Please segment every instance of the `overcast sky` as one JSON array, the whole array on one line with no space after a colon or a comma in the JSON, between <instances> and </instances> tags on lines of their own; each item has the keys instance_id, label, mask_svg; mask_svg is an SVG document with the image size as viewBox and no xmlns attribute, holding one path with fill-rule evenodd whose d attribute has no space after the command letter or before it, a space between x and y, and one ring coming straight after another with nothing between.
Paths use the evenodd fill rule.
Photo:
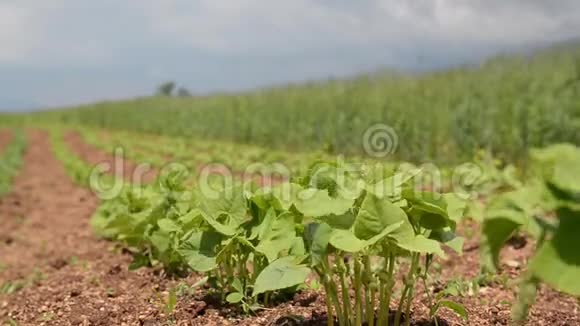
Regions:
<instances>
[{"instance_id":1,"label":"overcast sky","mask_svg":"<svg viewBox=\"0 0 580 326\"><path fill-rule=\"evenodd\" d=\"M580 31L580 0L278 0L0 0L0 110L61 106L98 100L122 98L151 94L159 82L172 79L197 94L220 90L239 90L287 82L343 76L384 67L415 71L473 62L500 52L579 37Z\"/></svg>"}]
</instances>

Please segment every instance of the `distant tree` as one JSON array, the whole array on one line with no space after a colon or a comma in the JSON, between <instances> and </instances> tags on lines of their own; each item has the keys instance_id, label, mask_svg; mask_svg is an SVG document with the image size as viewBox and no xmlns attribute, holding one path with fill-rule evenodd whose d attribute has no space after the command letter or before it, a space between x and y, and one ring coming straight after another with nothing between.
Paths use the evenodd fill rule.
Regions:
<instances>
[{"instance_id":1,"label":"distant tree","mask_svg":"<svg viewBox=\"0 0 580 326\"><path fill-rule=\"evenodd\" d=\"M166 96L172 96L173 94L173 92L176 86L175 82L171 81L170 82L166 82L160 85L157 90L157 95Z\"/></svg>"},{"instance_id":2,"label":"distant tree","mask_svg":"<svg viewBox=\"0 0 580 326\"><path fill-rule=\"evenodd\" d=\"M190 92L185 88L183 87L179 87L177 91L177 96L180 97L190 97L192 96Z\"/></svg>"}]
</instances>

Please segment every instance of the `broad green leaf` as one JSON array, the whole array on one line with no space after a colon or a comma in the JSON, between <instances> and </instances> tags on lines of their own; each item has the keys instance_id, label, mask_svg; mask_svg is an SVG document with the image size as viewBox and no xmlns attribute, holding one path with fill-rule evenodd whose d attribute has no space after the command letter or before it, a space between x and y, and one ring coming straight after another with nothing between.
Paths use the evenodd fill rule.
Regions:
<instances>
[{"instance_id":1,"label":"broad green leaf","mask_svg":"<svg viewBox=\"0 0 580 326\"><path fill-rule=\"evenodd\" d=\"M241 280L239 278L235 278L232 283L232 287L238 292L243 293L244 291Z\"/></svg>"},{"instance_id":2,"label":"broad green leaf","mask_svg":"<svg viewBox=\"0 0 580 326\"><path fill-rule=\"evenodd\" d=\"M227 224L228 230L236 228L247 220L246 207L246 200L244 197L243 186L235 186L226 188L221 192L219 194L219 198L216 199L212 198L201 198L199 210L207 221L207 216L215 221L223 215L227 215L227 223L219 223L226 226Z\"/></svg>"},{"instance_id":3,"label":"broad green leaf","mask_svg":"<svg viewBox=\"0 0 580 326\"><path fill-rule=\"evenodd\" d=\"M463 211L458 212L459 209L465 209L460 207L460 203L453 199L452 195L447 197L441 194L432 192L417 192L407 188L402 195L410 202L412 209L411 214L420 224L424 228L432 230L436 229L440 229L448 226L455 230L456 221L450 218L448 212L450 211L458 217L457 215L463 216ZM454 207L448 207L447 199L451 202Z\"/></svg>"},{"instance_id":4,"label":"broad green leaf","mask_svg":"<svg viewBox=\"0 0 580 326\"><path fill-rule=\"evenodd\" d=\"M262 210L266 210L271 206L273 206L271 204L274 199L270 191L263 191L265 192L257 193L253 193L249 196L248 196L251 201ZM257 190L260 191L261 189Z\"/></svg>"},{"instance_id":5,"label":"broad green leaf","mask_svg":"<svg viewBox=\"0 0 580 326\"><path fill-rule=\"evenodd\" d=\"M109 239L114 238L117 233L112 230L108 229L107 226L109 222L109 218L110 217L99 211L97 211L92 217L90 221L90 225L96 234L101 237Z\"/></svg>"},{"instance_id":6,"label":"broad green leaf","mask_svg":"<svg viewBox=\"0 0 580 326\"><path fill-rule=\"evenodd\" d=\"M367 240L363 240L359 239L349 230L336 229L332 230L332 232L330 240L330 244L337 249L347 252L355 253L360 251L376 243L382 239L389 234L395 231L404 224L402 220L385 228L382 232Z\"/></svg>"},{"instance_id":7,"label":"broad green leaf","mask_svg":"<svg viewBox=\"0 0 580 326\"><path fill-rule=\"evenodd\" d=\"M227 295L226 300L228 303L235 304L241 302L244 296L240 293L238 292L234 292Z\"/></svg>"},{"instance_id":8,"label":"broad green leaf","mask_svg":"<svg viewBox=\"0 0 580 326\"><path fill-rule=\"evenodd\" d=\"M165 218L157 221L157 223L161 231L165 233L176 232L180 231L181 229L179 225L172 220L167 218Z\"/></svg>"},{"instance_id":9,"label":"broad green leaf","mask_svg":"<svg viewBox=\"0 0 580 326\"><path fill-rule=\"evenodd\" d=\"M268 265L257 277L255 282L252 296L256 296L262 293L283 289L304 283L304 282L310 273L310 269L306 266L296 262L296 257L288 256L279 259Z\"/></svg>"},{"instance_id":10,"label":"broad green leaf","mask_svg":"<svg viewBox=\"0 0 580 326\"><path fill-rule=\"evenodd\" d=\"M169 235L165 233L158 232L154 232L149 236L149 240L150 240L153 246L159 253L163 253L169 250L169 249L171 245L171 241Z\"/></svg>"},{"instance_id":11,"label":"broad green leaf","mask_svg":"<svg viewBox=\"0 0 580 326\"><path fill-rule=\"evenodd\" d=\"M403 189L403 185L421 172L417 168L415 172L409 173L397 173L374 184L366 186L365 189L369 192L380 198L386 198L397 199L401 198Z\"/></svg>"},{"instance_id":12,"label":"broad green leaf","mask_svg":"<svg viewBox=\"0 0 580 326\"><path fill-rule=\"evenodd\" d=\"M320 264L325 258L328 252L328 246L331 236L332 232L332 228L328 224L324 223L311 223L306 226L305 233L305 238L310 255L311 266L316 266Z\"/></svg>"},{"instance_id":13,"label":"broad green leaf","mask_svg":"<svg viewBox=\"0 0 580 326\"><path fill-rule=\"evenodd\" d=\"M337 215L341 215L347 212L354 204L354 199L344 198L341 196L335 197L337 198L330 197L327 190L322 190L312 188L303 190L298 194L298 198L295 204L296 208L304 215L310 217L317 217L326 216L332 214Z\"/></svg>"},{"instance_id":14,"label":"broad green leaf","mask_svg":"<svg viewBox=\"0 0 580 326\"><path fill-rule=\"evenodd\" d=\"M447 246L456 252L457 254L462 255L463 253L463 248L465 240L463 237L455 237L455 238L449 241L443 243Z\"/></svg>"},{"instance_id":15,"label":"broad green leaf","mask_svg":"<svg viewBox=\"0 0 580 326\"><path fill-rule=\"evenodd\" d=\"M471 201L468 205L466 216L478 222L483 222L483 221L485 217L485 205L481 202L477 200L473 200L475 201Z\"/></svg>"},{"instance_id":16,"label":"broad green leaf","mask_svg":"<svg viewBox=\"0 0 580 326\"><path fill-rule=\"evenodd\" d=\"M332 246L340 250L353 253L358 252L363 249L367 246L367 242L363 240L358 239L350 230L334 229L331 234L329 242Z\"/></svg>"},{"instance_id":17,"label":"broad green leaf","mask_svg":"<svg viewBox=\"0 0 580 326\"><path fill-rule=\"evenodd\" d=\"M270 187L263 187L256 190L249 198L259 207L265 210L271 207L279 211L287 211L297 200L298 193L303 189L300 185L288 182L286 182Z\"/></svg>"},{"instance_id":18,"label":"broad green leaf","mask_svg":"<svg viewBox=\"0 0 580 326\"><path fill-rule=\"evenodd\" d=\"M491 272L496 271L499 265L499 254L506 241L510 239L514 232L520 228L525 222L526 217L523 212L512 209L496 209L492 211L489 211L482 228L482 236L481 251L480 251L482 267L486 270Z\"/></svg>"},{"instance_id":19,"label":"broad green leaf","mask_svg":"<svg viewBox=\"0 0 580 326\"><path fill-rule=\"evenodd\" d=\"M541 232L540 227L532 217L538 213L538 203L542 203L542 193L541 188L536 184L532 184L527 187L510 192L504 193L495 198L488 206L485 219L483 225L483 237L481 247L481 251L482 267L490 271L495 271L499 264L499 252L507 240L518 230L523 230L534 236L538 236Z\"/></svg>"},{"instance_id":20,"label":"broad green leaf","mask_svg":"<svg viewBox=\"0 0 580 326\"><path fill-rule=\"evenodd\" d=\"M256 250L266 256L269 262L271 262L277 259L282 251L288 251L292 245L295 238L294 218L293 213L285 212L276 217L272 209L269 214L274 216L273 220L269 219L265 219L264 222L267 222L259 236L260 241L256 247Z\"/></svg>"},{"instance_id":21,"label":"broad green leaf","mask_svg":"<svg viewBox=\"0 0 580 326\"><path fill-rule=\"evenodd\" d=\"M498 208L510 208L519 210L523 212L528 216L532 216L538 211L540 204L544 199L542 185L536 182L531 182L528 186L509 192L502 194L493 200L489 205L488 211Z\"/></svg>"},{"instance_id":22,"label":"broad green leaf","mask_svg":"<svg viewBox=\"0 0 580 326\"><path fill-rule=\"evenodd\" d=\"M414 237L397 241L397 246L405 250L412 252L431 254L437 255L441 257L446 257L440 245L437 241L426 238L422 235L416 235Z\"/></svg>"},{"instance_id":23,"label":"broad green leaf","mask_svg":"<svg viewBox=\"0 0 580 326\"><path fill-rule=\"evenodd\" d=\"M228 236L232 236L236 234L237 232L237 227L240 225L230 225L221 223L215 218L204 211L200 212L204 220L218 232L224 235Z\"/></svg>"},{"instance_id":24,"label":"broad green leaf","mask_svg":"<svg viewBox=\"0 0 580 326\"><path fill-rule=\"evenodd\" d=\"M358 167L336 162L321 162L311 168L309 172L309 177L305 180L304 185L321 190L326 190L331 197L336 198L340 197L343 198L355 199L359 197L363 189L363 183L364 184L357 173Z\"/></svg>"},{"instance_id":25,"label":"broad green leaf","mask_svg":"<svg viewBox=\"0 0 580 326\"><path fill-rule=\"evenodd\" d=\"M106 231L111 233L115 235L127 234L132 233L135 228L135 215L130 215L125 213L121 213L116 215L112 218L107 219L107 223L104 227Z\"/></svg>"},{"instance_id":26,"label":"broad green leaf","mask_svg":"<svg viewBox=\"0 0 580 326\"><path fill-rule=\"evenodd\" d=\"M275 210L270 208L271 209L268 209L261 223L253 228L251 233L256 235L254 237L252 234L251 238L257 238L260 240L264 239L266 234L271 231L272 226L274 222L278 217Z\"/></svg>"},{"instance_id":27,"label":"broad green leaf","mask_svg":"<svg viewBox=\"0 0 580 326\"><path fill-rule=\"evenodd\" d=\"M537 149L532 151L532 157L538 162L542 169L545 179L555 188L571 197L576 196L576 201L579 200L578 195L580 195L580 181L578 177L580 174L580 148L571 144L558 144L542 149Z\"/></svg>"},{"instance_id":28,"label":"broad green leaf","mask_svg":"<svg viewBox=\"0 0 580 326\"><path fill-rule=\"evenodd\" d=\"M459 198L456 194L452 193L443 194L444 199L447 205L447 213L448 217L456 223L458 223L464 218L467 207L467 201Z\"/></svg>"},{"instance_id":29,"label":"broad green leaf","mask_svg":"<svg viewBox=\"0 0 580 326\"><path fill-rule=\"evenodd\" d=\"M292 244L289 251L289 255L294 256L303 256L307 254L307 252L305 246L304 239L301 237L296 236L293 240Z\"/></svg>"},{"instance_id":30,"label":"broad green leaf","mask_svg":"<svg viewBox=\"0 0 580 326\"><path fill-rule=\"evenodd\" d=\"M580 149L576 148L575 155L571 155L571 157L561 158L556 162L550 182L557 188L573 196L576 196L580 194ZM577 196L575 200L580 200Z\"/></svg>"},{"instance_id":31,"label":"broad green leaf","mask_svg":"<svg viewBox=\"0 0 580 326\"><path fill-rule=\"evenodd\" d=\"M338 229L350 229L353 225L356 217L352 211L353 210L349 210L345 213L340 215L336 215L332 214L316 218L316 220L326 223L333 228Z\"/></svg>"},{"instance_id":32,"label":"broad green leaf","mask_svg":"<svg viewBox=\"0 0 580 326\"><path fill-rule=\"evenodd\" d=\"M195 223L200 217L201 212L197 209L194 209L180 217L179 218L180 223L181 223L184 225Z\"/></svg>"},{"instance_id":33,"label":"broad green leaf","mask_svg":"<svg viewBox=\"0 0 580 326\"><path fill-rule=\"evenodd\" d=\"M386 199L382 199L370 193L368 193L362 203L354 224L354 233L356 237L363 240L367 240L381 233L387 227L404 222L394 233L409 234L413 233L412 227L408 221L406 213L400 208Z\"/></svg>"},{"instance_id":34,"label":"broad green leaf","mask_svg":"<svg viewBox=\"0 0 580 326\"><path fill-rule=\"evenodd\" d=\"M580 296L580 284L579 280L580 274L580 212L566 209L559 209L558 214L560 224L556 233L552 239L545 242L537 254L530 263L529 270L537 277L559 291L577 296Z\"/></svg>"},{"instance_id":35,"label":"broad green leaf","mask_svg":"<svg viewBox=\"0 0 580 326\"><path fill-rule=\"evenodd\" d=\"M466 307L461 304L453 301L447 300L442 300L437 303L437 306L441 307L445 307L451 310L461 317L465 320L468 320L468 313Z\"/></svg>"},{"instance_id":36,"label":"broad green leaf","mask_svg":"<svg viewBox=\"0 0 580 326\"><path fill-rule=\"evenodd\" d=\"M402 193L405 199L412 204L413 208L426 212L442 216L446 218L449 218L447 211L447 203L445 199L441 194L433 192L418 192L411 189L407 189Z\"/></svg>"},{"instance_id":37,"label":"broad green leaf","mask_svg":"<svg viewBox=\"0 0 580 326\"><path fill-rule=\"evenodd\" d=\"M428 212L420 211L413 210L412 215L414 218L418 219L421 227L429 230L433 230L442 229L450 225L449 220L447 217L441 215ZM453 227L455 225L452 223Z\"/></svg>"},{"instance_id":38,"label":"broad green leaf","mask_svg":"<svg viewBox=\"0 0 580 326\"><path fill-rule=\"evenodd\" d=\"M274 208L278 210L289 210L292 205L298 201L298 195L303 188L299 184L291 183L287 182L273 187L272 191L272 195L274 199L273 204Z\"/></svg>"},{"instance_id":39,"label":"broad green leaf","mask_svg":"<svg viewBox=\"0 0 580 326\"><path fill-rule=\"evenodd\" d=\"M429 238L437 241L447 246L453 250L460 255L462 255L463 251L464 238L458 236L448 228L444 229L434 230L430 233Z\"/></svg>"},{"instance_id":40,"label":"broad green leaf","mask_svg":"<svg viewBox=\"0 0 580 326\"><path fill-rule=\"evenodd\" d=\"M177 251L182 255L184 259L191 268L199 272L206 272L216 268L216 257L219 245L220 245L222 237L219 233L210 231L200 232L191 234L188 238L183 241Z\"/></svg>"}]
</instances>

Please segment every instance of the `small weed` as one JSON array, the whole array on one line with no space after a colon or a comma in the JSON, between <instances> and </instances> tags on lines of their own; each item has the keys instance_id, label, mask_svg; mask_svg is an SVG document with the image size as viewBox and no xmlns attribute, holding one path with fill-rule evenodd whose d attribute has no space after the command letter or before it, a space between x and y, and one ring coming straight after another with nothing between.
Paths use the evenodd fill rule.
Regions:
<instances>
[{"instance_id":1,"label":"small weed","mask_svg":"<svg viewBox=\"0 0 580 326\"><path fill-rule=\"evenodd\" d=\"M3 324L6 326L19 326L18 322L15 320L11 318L5 323Z\"/></svg>"},{"instance_id":2,"label":"small weed","mask_svg":"<svg viewBox=\"0 0 580 326\"><path fill-rule=\"evenodd\" d=\"M117 294L116 290L112 288L108 288L106 292L107 297L116 297L117 295Z\"/></svg>"},{"instance_id":3,"label":"small weed","mask_svg":"<svg viewBox=\"0 0 580 326\"><path fill-rule=\"evenodd\" d=\"M49 322L53 320L55 316L54 313L50 312L46 312L40 317L40 321L45 322Z\"/></svg>"},{"instance_id":4,"label":"small weed","mask_svg":"<svg viewBox=\"0 0 580 326\"><path fill-rule=\"evenodd\" d=\"M1 287L0 285L0 293L5 294L11 294L16 292L24 288L26 284L26 282L22 280L17 280L15 281L9 281L5 282Z\"/></svg>"},{"instance_id":5,"label":"small weed","mask_svg":"<svg viewBox=\"0 0 580 326\"><path fill-rule=\"evenodd\" d=\"M175 290L177 297L191 296L193 294L194 290L194 289L187 284L188 283L181 282L176 285Z\"/></svg>"},{"instance_id":6,"label":"small weed","mask_svg":"<svg viewBox=\"0 0 580 326\"><path fill-rule=\"evenodd\" d=\"M311 281L310 281L307 286L310 290L317 291L321 289L322 287L321 283L317 280L315 279Z\"/></svg>"},{"instance_id":7,"label":"small weed","mask_svg":"<svg viewBox=\"0 0 580 326\"><path fill-rule=\"evenodd\" d=\"M96 275L92 276L89 280L89 283L94 286L99 286L101 285L101 281L99 277Z\"/></svg>"},{"instance_id":8,"label":"small weed","mask_svg":"<svg viewBox=\"0 0 580 326\"><path fill-rule=\"evenodd\" d=\"M28 285L35 285L39 283L47 278L45 274L39 270L35 269L31 275L27 278L27 281Z\"/></svg>"},{"instance_id":9,"label":"small weed","mask_svg":"<svg viewBox=\"0 0 580 326\"><path fill-rule=\"evenodd\" d=\"M173 314L174 311L177 303L177 295L176 288L171 288L165 300L164 309L167 314L169 315Z\"/></svg>"}]
</instances>

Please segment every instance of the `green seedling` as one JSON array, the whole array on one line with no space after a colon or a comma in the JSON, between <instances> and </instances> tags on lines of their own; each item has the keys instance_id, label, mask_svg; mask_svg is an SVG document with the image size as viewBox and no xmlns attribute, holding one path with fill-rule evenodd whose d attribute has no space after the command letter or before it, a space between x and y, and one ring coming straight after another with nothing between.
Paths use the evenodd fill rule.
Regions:
<instances>
[{"instance_id":1,"label":"green seedling","mask_svg":"<svg viewBox=\"0 0 580 326\"><path fill-rule=\"evenodd\" d=\"M522 278L517 302L513 306L512 316L515 323L525 323L530 307L534 303L539 284L543 282L560 291L580 297L580 283L576 280L580 272L580 254L577 249L580 245L580 181L580 149L572 145L555 145L550 147L532 152L533 164L530 170L534 172L526 184L515 190L498 195L489 204L483 226L482 263L486 271L494 272L500 267L499 254L501 249L514 233L523 232L536 240L537 245L535 254L531 259ZM544 217L550 212L554 212L555 219Z\"/></svg>"}]
</instances>

